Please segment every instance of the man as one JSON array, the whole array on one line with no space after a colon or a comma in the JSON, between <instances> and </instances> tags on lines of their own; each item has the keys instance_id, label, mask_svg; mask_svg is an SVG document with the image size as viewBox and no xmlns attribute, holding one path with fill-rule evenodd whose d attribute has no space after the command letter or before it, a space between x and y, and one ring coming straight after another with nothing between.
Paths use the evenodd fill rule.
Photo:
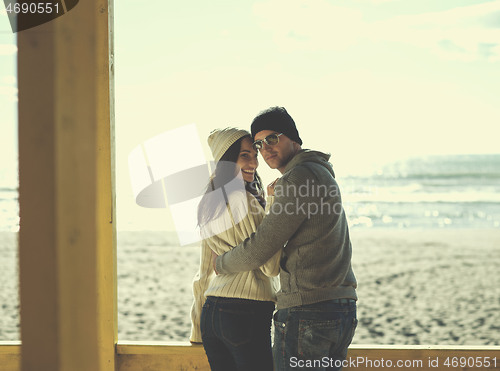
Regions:
<instances>
[{"instance_id":1,"label":"man","mask_svg":"<svg viewBox=\"0 0 500 371\"><path fill-rule=\"evenodd\" d=\"M277 294L277 311L274 317L275 329L273 355L277 371L302 368L313 370L340 370L356 327L356 280L351 267L351 246L348 227L334 173L327 154L301 148L302 143L294 121L283 107L273 107L260 113L252 122L251 128L254 144L270 167L281 172L282 176L274 185L274 202L269 212L254 234L232 250L218 257L215 261L216 273L228 274L255 269L262 265L278 251L283 249L280 265L281 290Z\"/></svg>"}]
</instances>

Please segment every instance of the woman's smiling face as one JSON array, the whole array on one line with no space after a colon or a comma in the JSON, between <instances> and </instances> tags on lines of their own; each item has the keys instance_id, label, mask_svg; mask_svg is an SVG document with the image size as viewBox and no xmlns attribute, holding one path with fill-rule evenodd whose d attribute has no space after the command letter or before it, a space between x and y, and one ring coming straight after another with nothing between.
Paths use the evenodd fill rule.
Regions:
<instances>
[{"instance_id":1,"label":"woman's smiling face","mask_svg":"<svg viewBox=\"0 0 500 371\"><path fill-rule=\"evenodd\" d=\"M254 180L255 172L259 164L257 159L258 153L253 147L253 143L251 139L247 137L242 140L241 145L240 152L236 163L242 171L243 179L248 182L252 182Z\"/></svg>"}]
</instances>

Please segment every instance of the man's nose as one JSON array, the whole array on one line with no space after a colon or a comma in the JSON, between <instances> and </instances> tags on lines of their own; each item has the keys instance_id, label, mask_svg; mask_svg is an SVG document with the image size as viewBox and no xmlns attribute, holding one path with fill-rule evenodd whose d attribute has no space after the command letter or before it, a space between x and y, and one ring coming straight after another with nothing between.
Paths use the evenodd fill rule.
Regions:
<instances>
[{"instance_id":1,"label":"man's nose","mask_svg":"<svg viewBox=\"0 0 500 371\"><path fill-rule=\"evenodd\" d=\"M262 145L261 151L265 150L268 151L269 151L271 146L266 143L263 140Z\"/></svg>"}]
</instances>

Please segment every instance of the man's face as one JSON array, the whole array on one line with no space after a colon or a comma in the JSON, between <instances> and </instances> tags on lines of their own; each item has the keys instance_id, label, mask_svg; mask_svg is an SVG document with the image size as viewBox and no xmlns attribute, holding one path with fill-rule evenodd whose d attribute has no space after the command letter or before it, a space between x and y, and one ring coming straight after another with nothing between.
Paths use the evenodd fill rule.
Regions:
<instances>
[{"instance_id":1,"label":"man's face","mask_svg":"<svg viewBox=\"0 0 500 371\"><path fill-rule=\"evenodd\" d=\"M296 149L293 141L289 139L286 135L283 134L279 136L279 142L274 145L269 145L264 142L262 142L263 147L259 150L262 156L269 167L273 169L277 169L282 172L285 168L288 163L295 154L296 153ZM275 131L269 130L264 130L256 133L254 140L256 141L265 139L268 135L275 134L281 134Z\"/></svg>"}]
</instances>

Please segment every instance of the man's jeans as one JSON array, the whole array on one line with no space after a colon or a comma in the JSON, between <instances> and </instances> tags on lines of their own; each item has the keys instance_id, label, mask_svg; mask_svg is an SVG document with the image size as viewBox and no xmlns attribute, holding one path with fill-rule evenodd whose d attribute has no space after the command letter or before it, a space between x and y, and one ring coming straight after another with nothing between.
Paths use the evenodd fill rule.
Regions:
<instances>
[{"instance_id":1,"label":"man's jeans","mask_svg":"<svg viewBox=\"0 0 500 371\"><path fill-rule=\"evenodd\" d=\"M203 344L212 371L273 371L273 365L271 345L271 325L272 315L275 307L273 302L257 301L244 299L215 297L209 296L204 305L201 316L201 328Z\"/></svg>"},{"instance_id":2,"label":"man's jeans","mask_svg":"<svg viewBox=\"0 0 500 371\"><path fill-rule=\"evenodd\" d=\"M273 354L276 371L295 370L341 370L341 364L347 355L347 350L355 331L357 325L356 310L356 301L349 299L336 299L307 305L278 310L274 316L274 337Z\"/></svg>"}]
</instances>

